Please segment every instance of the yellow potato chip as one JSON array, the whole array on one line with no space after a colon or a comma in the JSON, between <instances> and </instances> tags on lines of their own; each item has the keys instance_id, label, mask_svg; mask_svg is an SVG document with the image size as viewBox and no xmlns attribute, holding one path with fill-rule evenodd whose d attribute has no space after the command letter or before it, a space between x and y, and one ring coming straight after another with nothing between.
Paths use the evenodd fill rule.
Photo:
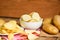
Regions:
<instances>
[{"instance_id":1,"label":"yellow potato chip","mask_svg":"<svg viewBox=\"0 0 60 40\"><path fill-rule=\"evenodd\" d=\"M41 18L40 17L38 13L36 12L32 12L31 14L33 15L31 15L33 20L34 18L36 21L40 21Z\"/></svg>"},{"instance_id":2,"label":"yellow potato chip","mask_svg":"<svg viewBox=\"0 0 60 40\"><path fill-rule=\"evenodd\" d=\"M14 24L18 23L14 20L10 20L9 22Z\"/></svg>"},{"instance_id":3,"label":"yellow potato chip","mask_svg":"<svg viewBox=\"0 0 60 40\"><path fill-rule=\"evenodd\" d=\"M40 34L40 31L32 30L25 30L26 33L31 34L34 32L35 32L39 34Z\"/></svg>"},{"instance_id":4,"label":"yellow potato chip","mask_svg":"<svg viewBox=\"0 0 60 40\"><path fill-rule=\"evenodd\" d=\"M26 14L24 15L21 16L21 17L24 21L28 21L31 20L31 16Z\"/></svg>"},{"instance_id":5,"label":"yellow potato chip","mask_svg":"<svg viewBox=\"0 0 60 40\"><path fill-rule=\"evenodd\" d=\"M16 22L14 21L10 21L4 24L4 26L5 28L11 30L15 28L16 26Z\"/></svg>"},{"instance_id":6,"label":"yellow potato chip","mask_svg":"<svg viewBox=\"0 0 60 40\"><path fill-rule=\"evenodd\" d=\"M29 34L28 37L29 40L34 40L38 38L39 38L39 37L32 34Z\"/></svg>"},{"instance_id":7,"label":"yellow potato chip","mask_svg":"<svg viewBox=\"0 0 60 40\"><path fill-rule=\"evenodd\" d=\"M8 40L13 40L14 34L10 33L8 36Z\"/></svg>"},{"instance_id":8,"label":"yellow potato chip","mask_svg":"<svg viewBox=\"0 0 60 40\"><path fill-rule=\"evenodd\" d=\"M1 36L0 39L1 40L2 40Z\"/></svg>"},{"instance_id":9,"label":"yellow potato chip","mask_svg":"<svg viewBox=\"0 0 60 40\"><path fill-rule=\"evenodd\" d=\"M2 30L1 33L4 34L8 34L6 30Z\"/></svg>"},{"instance_id":10,"label":"yellow potato chip","mask_svg":"<svg viewBox=\"0 0 60 40\"><path fill-rule=\"evenodd\" d=\"M39 37L31 33L35 32L39 34L40 34L40 31L32 30L25 30L26 34L27 32L28 38L30 40L35 40L36 38L40 38ZM31 38L31 36L32 36L32 37Z\"/></svg>"}]
</instances>

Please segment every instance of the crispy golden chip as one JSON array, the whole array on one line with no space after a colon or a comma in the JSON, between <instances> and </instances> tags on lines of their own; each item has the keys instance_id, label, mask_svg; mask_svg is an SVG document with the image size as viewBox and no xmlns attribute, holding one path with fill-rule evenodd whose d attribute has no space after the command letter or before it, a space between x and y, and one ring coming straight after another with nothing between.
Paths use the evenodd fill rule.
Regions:
<instances>
[{"instance_id":1,"label":"crispy golden chip","mask_svg":"<svg viewBox=\"0 0 60 40\"><path fill-rule=\"evenodd\" d=\"M0 39L1 40L2 40L1 36Z\"/></svg>"},{"instance_id":2,"label":"crispy golden chip","mask_svg":"<svg viewBox=\"0 0 60 40\"><path fill-rule=\"evenodd\" d=\"M38 13L37 12L33 12L31 13L32 19L35 19L36 21L40 21L41 18L40 17Z\"/></svg>"},{"instance_id":3,"label":"crispy golden chip","mask_svg":"<svg viewBox=\"0 0 60 40\"><path fill-rule=\"evenodd\" d=\"M8 36L8 40L13 40L14 34L10 33Z\"/></svg>"},{"instance_id":4,"label":"crispy golden chip","mask_svg":"<svg viewBox=\"0 0 60 40\"><path fill-rule=\"evenodd\" d=\"M26 14L24 15L21 16L21 17L24 21L28 21L31 20L31 16Z\"/></svg>"},{"instance_id":5,"label":"crispy golden chip","mask_svg":"<svg viewBox=\"0 0 60 40\"><path fill-rule=\"evenodd\" d=\"M4 26L5 28L11 30L15 28L16 26L16 22L14 21L10 21L4 24Z\"/></svg>"},{"instance_id":6,"label":"crispy golden chip","mask_svg":"<svg viewBox=\"0 0 60 40\"><path fill-rule=\"evenodd\" d=\"M8 34L6 30L2 30L1 34Z\"/></svg>"}]
</instances>

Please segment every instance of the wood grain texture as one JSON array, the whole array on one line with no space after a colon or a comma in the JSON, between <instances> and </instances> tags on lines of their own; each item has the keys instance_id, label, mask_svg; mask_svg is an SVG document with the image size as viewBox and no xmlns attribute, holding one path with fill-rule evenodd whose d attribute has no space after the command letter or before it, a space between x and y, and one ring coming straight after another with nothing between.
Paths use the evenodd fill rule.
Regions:
<instances>
[{"instance_id":1,"label":"wood grain texture","mask_svg":"<svg viewBox=\"0 0 60 40\"><path fill-rule=\"evenodd\" d=\"M41 16L42 17L44 18L53 16L60 13L60 0L0 0L0 16L6 16L15 17L19 17L24 14L27 13L29 14L30 13L34 11L40 12L39 13Z\"/></svg>"}]
</instances>

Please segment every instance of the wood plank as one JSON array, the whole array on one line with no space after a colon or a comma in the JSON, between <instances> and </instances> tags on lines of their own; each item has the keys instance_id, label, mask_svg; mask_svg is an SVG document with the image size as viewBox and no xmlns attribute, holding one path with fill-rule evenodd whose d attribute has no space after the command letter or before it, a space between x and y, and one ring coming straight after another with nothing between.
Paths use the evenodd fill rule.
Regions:
<instances>
[{"instance_id":1,"label":"wood plank","mask_svg":"<svg viewBox=\"0 0 60 40\"><path fill-rule=\"evenodd\" d=\"M58 0L0 0L0 16L4 16L15 17L19 17L24 14L27 13L28 14L34 11L36 11L40 13L38 14L42 15L40 16L44 18L53 16L57 14L59 14L60 10L60 1Z\"/></svg>"},{"instance_id":2,"label":"wood plank","mask_svg":"<svg viewBox=\"0 0 60 40\"><path fill-rule=\"evenodd\" d=\"M42 30L41 29L41 33L40 36L45 37L60 37L60 33L59 33L56 35L51 35L47 33Z\"/></svg>"}]
</instances>

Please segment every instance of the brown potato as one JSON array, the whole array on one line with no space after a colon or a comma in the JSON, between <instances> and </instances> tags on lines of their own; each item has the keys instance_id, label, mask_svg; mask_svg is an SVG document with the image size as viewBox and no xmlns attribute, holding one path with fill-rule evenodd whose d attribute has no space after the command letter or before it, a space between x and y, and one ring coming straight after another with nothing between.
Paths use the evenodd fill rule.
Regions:
<instances>
[{"instance_id":1,"label":"brown potato","mask_svg":"<svg viewBox=\"0 0 60 40\"><path fill-rule=\"evenodd\" d=\"M53 22L56 27L60 30L60 15L55 15L53 19Z\"/></svg>"},{"instance_id":2,"label":"brown potato","mask_svg":"<svg viewBox=\"0 0 60 40\"><path fill-rule=\"evenodd\" d=\"M52 18L45 18L43 22L43 24L50 24L52 20Z\"/></svg>"},{"instance_id":3,"label":"brown potato","mask_svg":"<svg viewBox=\"0 0 60 40\"><path fill-rule=\"evenodd\" d=\"M50 34L57 34L59 31L56 27L50 24L44 24L46 25L42 25L44 26L42 27L44 31L45 31Z\"/></svg>"}]
</instances>

